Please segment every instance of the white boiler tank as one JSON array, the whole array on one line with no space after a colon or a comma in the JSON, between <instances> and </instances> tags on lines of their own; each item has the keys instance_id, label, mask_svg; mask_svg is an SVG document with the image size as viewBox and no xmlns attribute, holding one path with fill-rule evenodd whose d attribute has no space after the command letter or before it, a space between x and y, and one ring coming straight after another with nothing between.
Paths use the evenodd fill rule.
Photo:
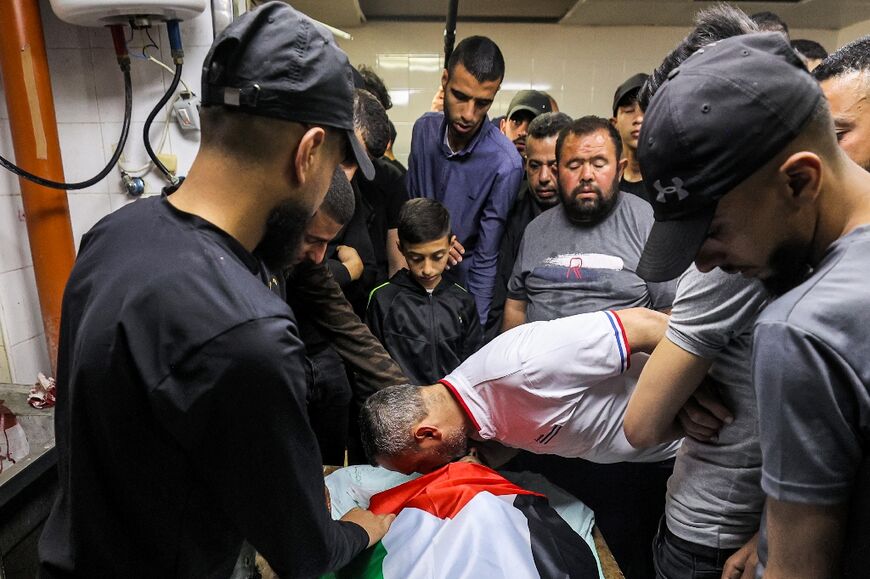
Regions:
<instances>
[{"instance_id":1,"label":"white boiler tank","mask_svg":"<svg viewBox=\"0 0 870 579\"><path fill-rule=\"evenodd\" d=\"M205 11L207 0L50 0L53 11L61 19L72 24L84 26L105 26L111 24L127 23L130 19L167 20L188 20Z\"/></svg>"}]
</instances>

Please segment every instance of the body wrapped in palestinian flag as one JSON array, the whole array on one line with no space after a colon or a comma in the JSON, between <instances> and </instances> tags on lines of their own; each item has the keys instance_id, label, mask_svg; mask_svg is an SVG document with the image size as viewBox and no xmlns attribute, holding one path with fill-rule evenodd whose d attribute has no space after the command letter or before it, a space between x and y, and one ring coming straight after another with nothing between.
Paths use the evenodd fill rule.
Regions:
<instances>
[{"instance_id":1,"label":"body wrapped in palestinian flag","mask_svg":"<svg viewBox=\"0 0 870 579\"><path fill-rule=\"evenodd\" d=\"M369 508L376 513L396 513L397 517L383 540L363 553L335 575L338 579L361 578L431 579L562 578L583 579L599 577L598 565L588 545L553 509L544 496L518 487L494 471L482 465L460 462L449 464L434 472L373 496Z\"/></svg>"}]
</instances>

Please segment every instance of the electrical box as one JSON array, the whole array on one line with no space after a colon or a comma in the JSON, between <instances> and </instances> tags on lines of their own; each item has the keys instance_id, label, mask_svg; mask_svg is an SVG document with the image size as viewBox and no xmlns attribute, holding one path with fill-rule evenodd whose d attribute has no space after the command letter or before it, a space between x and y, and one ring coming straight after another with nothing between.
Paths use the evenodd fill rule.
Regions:
<instances>
[{"instance_id":1,"label":"electrical box","mask_svg":"<svg viewBox=\"0 0 870 579\"><path fill-rule=\"evenodd\" d=\"M205 11L207 0L50 0L52 9L60 19L75 25L100 27L112 24L127 24L131 19L138 20L158 21L173 20L188 20Z\"/></svg>"}]
</instances>

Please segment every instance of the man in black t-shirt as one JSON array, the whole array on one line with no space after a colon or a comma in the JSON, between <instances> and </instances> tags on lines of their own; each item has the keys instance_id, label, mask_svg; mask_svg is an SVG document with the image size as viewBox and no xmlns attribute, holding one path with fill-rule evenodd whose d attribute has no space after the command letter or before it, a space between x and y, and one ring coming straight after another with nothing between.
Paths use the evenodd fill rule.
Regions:
<instances>
[{"instance_id":1,"label":"man in black t-shirt","mask_svg":"<svg viewBox=\"0 0 870 579\"><path fill-rule=\"evenodd\" d=\"M324 503L321 458L306 416L303 350L292 311L268 286L272 276L296 254L302 230L322 200L334 170L347 152L353 154L365 175L374 172L352 130L350 69L346 57L315 23L283 3L272 2L242 16L220 34L206 58L202 83L202 144L186 180L171 196L142 199L104 218L85 235L64 295L58 357L58 396L55 421L59 475L58 495L39 543L40 577L228 577L246 539L282 577L310 577L334 570L383 536L392 519L359 510L333 522Z\"/></svg>"},{"instance_id":2,"label":"man in black t-shirt","mask_svg":"<svg viewBox=\"0 0 870 579\"><path fill-rule=\"evenodd\" d=\"M631 193L643 199L648 200L637 158L638 141L644 113L637 101L638 94L649 75L643 73L639 73L627 79L615 92L613 103L613 115L611 122L617 130L623 143L623 157L628 161L619 186L620 191Z\"/></svg>"}]
</instances>

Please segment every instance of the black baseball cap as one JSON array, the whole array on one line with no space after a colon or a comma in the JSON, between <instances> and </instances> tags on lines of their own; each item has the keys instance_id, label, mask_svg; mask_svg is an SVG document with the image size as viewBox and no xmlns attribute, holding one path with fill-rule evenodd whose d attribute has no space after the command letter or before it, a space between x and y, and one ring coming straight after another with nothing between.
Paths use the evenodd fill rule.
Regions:
<instances>
[{"instance_id":1,"label":"black baseball cap","mask_svg":"<svg viewBox=\"0 0 870 579\"><path fill-rule=\"evenodd\" d=\"M612 108L613 108L613 116L615 117L619 107L624 99L629 96L633 96L636 97L638 92L649 77L649 75L644 73L638 73L629 78L616 89L614 96Z\"/></svg>"},{"instance_id":2,"label":"black baseball cap","mask_svg":"<svg viewBox=\"0 0 870 579\"><path fill-rule=\"evenodd\" d=\"M275 1L267 3L243 15L222 31L213 44L204 61L202 79L202 106L220 105L238 109L247 113L301 123L328 126L344 131L356 161L365 178L373 179L374 167L363 146L355 136L353 120L353 71L346 55L336 44L330 32L287 4Z\"/></svg>"},{"instance_id":3,"label":"black baseball cap","mask_svg":"<svg viewBox=\"0 0 870 579\"><path fill-rule=\"evenodd\" d=\"M512 99L508 107L508 112L505 118L510 119L517 111L529 111L536 117L541 114L552 111L551 101L548 95L542 92L534 90L520 90Z\"/></svg>"},{"instance_id":4,"label":"black baseball cap","mask_svg":"<svg viewBox=\"0 0 870 579\"><path fill-rule=\"evenodd\" d=\"M719 200L768 162L799 134L823 98L822 92L784 36L779 33L758 33L728 38L701 48L671 73L653 97L645 114L639 141L638 156L645 185L651 196L655 221L637 269L638 275L650 282L667 281L678 276L692 263L706 236Z\"/></svg>"}]
</instances>

